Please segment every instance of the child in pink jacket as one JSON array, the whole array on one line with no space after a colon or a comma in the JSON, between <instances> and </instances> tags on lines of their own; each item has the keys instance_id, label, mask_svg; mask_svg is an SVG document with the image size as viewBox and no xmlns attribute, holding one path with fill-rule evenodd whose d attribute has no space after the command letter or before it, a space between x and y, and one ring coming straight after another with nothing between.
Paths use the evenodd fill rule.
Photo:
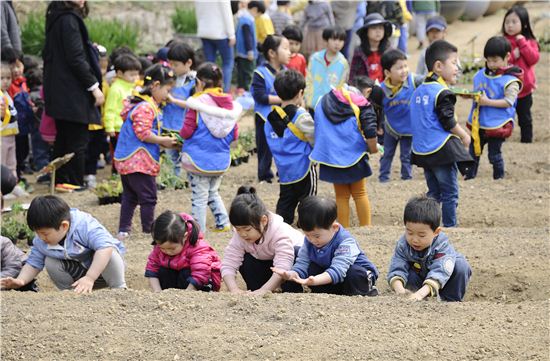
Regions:
<instances>
[{"instance_id":1,"label":"child in pink jacket","mask_svg":"<svg viewBox=\"0 0 550 361\"><path fill-rule=\"evenodd\" d=\"M148 279L152 290L156 292L169 288L174 288L190 290L219 291L221 282L221 276L220 271L221 261L215 250L205 241L198 225L189 214L182 213L178 214L170 211L164 211L154 222L152 231L154 247L148 258L145 275Z\"/></svg>"},{"instance_id":2,"label":"child in pink jacket","mask_svg":"<svg viewBox=\"0 0 550 361\"><path fill-rule=\"evenodd\" d=\"M283 284L284 280L279 275L272 272L271 267L280 267L286 270L290 270L294 263L295 257L304 239L304 235L283 221L282 217L268 211L263 203L256 194L256 190L252 187L240 186L236 197L232 202L229 214L229 219L235 230L234 234L224 253L221 270L223 279L230 292L235 293L245 292L237 286L236 277L237 271L240 272L246 284L246 289L260 295L274 290L281 286L284 292L302 292L301 286L291 282Z\"/></svg>"},{"instance_id":3,"label":"child in pink jacket","mask_svg":"<svg viewBox=\"0 0 550 361\"><path fill-rule=\"evenodd\" d=\"M518 96L516 108L516 112L518 116L518 122L521 129L521 143L531 143L533 136L531 109L533 101L532 94L536 87L535 66L540 57L539 49L539 45L532 31L527 10L523 6L516 5L509 9L505 15L502 27L502 32L511 45L512 49L509 64L517 66L523 70L524 76L522 89Z\"/></svg>"}]
</instances>

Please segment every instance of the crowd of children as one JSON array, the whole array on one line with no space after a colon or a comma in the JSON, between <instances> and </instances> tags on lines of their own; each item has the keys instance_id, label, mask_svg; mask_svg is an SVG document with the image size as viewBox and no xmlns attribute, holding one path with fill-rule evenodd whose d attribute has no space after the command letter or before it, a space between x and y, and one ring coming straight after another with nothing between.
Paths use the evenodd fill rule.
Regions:
<instances>
[{"instance_id":1,"label":"crowd of children","mask_svg":"<svg viewBox=\"0 0 550 361\"><path fill-rule=\"evenodd\" d=\"M258 160L257 179L261 182L273 183L272 158L276 166L280 190L275 214L268 211L253 187L240 187L228 213L218 191L230 161L230 146L238 137L238 121L243 108L227 91L227 71L211 61L197 65L194 48L175 38L158 52L156 65L124 48L113 49L110 57L99 48L106 98L102 111L103 124L91 129L85 180L90 188L96 185L95 175L100 153L113 160L113 173L119 173L123 188L117 238L113 237L90 215L72 208L56 196L35 197L30 206L26 221L36 234L31 252L21 267L21 254L5 249L21 272L2 273L1 288L35 289L34 280L44 266L58 289L74 288L76 292L88 292L98 287L124 288L124 244L129 238L134 210L140 205L142 231L152 235L154 247L148 259L145 274L153 291L175 288L218 292L222 279L230 292L243 292L235 278L239 271L249 292L260 294L280 288L286 292L302 292L304 284L314 292L375 296L379 272L347 229L350 225L349 197L354 199L360 226L372 225L366 178L373 175L368 156L383 148L378 178L381 183L389 182L393 157L399 144L402 180L412 179L412 164L423 168L428 197L411 198L404 209L405 234L398 240L387 277L391 290L417 300L433 295L449 301L462 301L471 273L467 260L453 249L439 225L452 228L458 224L458 171L467 179L475 178L485 144L495 180L505 176L501 145L511 134L517 109L522 142L533 142L531 107L535 82L534 67L540 56L525 7L513 6L505 15L501 35L489 39L484 50L486 66L473 77L473 103L467 130L458 123L455 114L456 95L452 88L459 75L458 49L445 40L447 24L441 16L426 16L425 31L429 46L422 52L417 74L410 73L407 54L392 47L392 32L407 30L398 7L390 15L368 13L356 33L360 41L349 61L342 51L349 40L349 30L336 25L329 1L309 1L299 26L294 24L288 1L276 1L277 9L267 9L263 1L239 1L235 35L238 96L250 89L254 104L254 121ZM47 111L40 104L40 76L35 65L25 68L23 55L11 48L2 50L1 87L2 165L22 181L31 144L35 168L42 168L50 158L46 128ZM191 215L167 211L154 219L157 196L156 177L160 171L161 152L166 152L174 163L174 173L180 177L185 170L191 189ZM215 220L214 231L234 231L222 260L205 240L207 207L211 209ZM318 178L334 185L335 200L316 197ZM297 209L300 232L292 227ZM13 192L16 196L26 194L20 187ZM168 133L180 133L183 143ZM4 240L1 259L4 268ZM105 149L108 135L110 151Z\"/></svg>"}]
</instances>

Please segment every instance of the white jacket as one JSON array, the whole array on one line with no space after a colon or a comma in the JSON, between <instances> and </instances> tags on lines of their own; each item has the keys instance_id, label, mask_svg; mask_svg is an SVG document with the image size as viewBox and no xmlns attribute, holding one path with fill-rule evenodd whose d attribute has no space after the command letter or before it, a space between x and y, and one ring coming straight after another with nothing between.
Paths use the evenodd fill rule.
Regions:
<instances>
[{"instance_id":1,"label":"white jacket","mask_svg":"<svg viewBox=\"0 0 550 361\"><path fill-rule=\"evenodd\" d=\"M195 0L195 9L197 21L197 37L213 40L230 39L235 38L235 27L229 0L218 0L214 1L210 0Z\"/></svg>"}]
</instances>

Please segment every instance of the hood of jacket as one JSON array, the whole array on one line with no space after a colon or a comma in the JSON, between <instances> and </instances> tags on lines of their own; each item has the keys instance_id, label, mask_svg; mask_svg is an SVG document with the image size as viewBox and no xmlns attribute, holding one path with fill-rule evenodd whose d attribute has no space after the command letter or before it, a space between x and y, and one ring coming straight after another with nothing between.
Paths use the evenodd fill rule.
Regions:
<instances>
[{"instance_id":1,"label":"hood of jacket","mask_svg":"<svg viewBox=\"0 0 550 361\"><path fill-rule=\"evenodd\" d=\"M344 122L352 116L354 116L354 112L350 106L348 101L342 94L341 90L336 89L323 96L321 100L321 105L324 113L329 120L334 124L338 124ZM369 104L367 100L363 96L352 91L350 91L350 95L353 102L359 107L364 106Z\"/></svg>"},{"instance_id":2,"label":"hood of jacket","mask_svg":"<svg viewBox=\"0 0 550 361\"><path fill-rule=\"evenodd\" d=\"M208 106L199 112L204 123L212 135L217 138L224 138L233 130L242 111L242 106L238 103L233 101L231 95L227 94L218 95L212 94L203 94L196 98L188 98L188 102L194 103L192 99L194 99ZM218 115L215 110L209 108L221 108L229 111L226 115L222 116Z\"/></svg>"}]
</instances>

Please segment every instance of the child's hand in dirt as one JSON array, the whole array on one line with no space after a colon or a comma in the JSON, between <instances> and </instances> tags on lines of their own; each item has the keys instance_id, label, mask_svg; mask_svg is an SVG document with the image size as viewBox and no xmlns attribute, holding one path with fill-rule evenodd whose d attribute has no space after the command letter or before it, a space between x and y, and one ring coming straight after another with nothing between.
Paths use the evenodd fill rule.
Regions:
<instances>
[{"instance_id":1,"label":"child's hand in dirt","mask_svg":"<svg viewBox=\"0 0 550 361\"><path fill-rule=\"evenodd\" d=\"M74 291L79 294L84 293L91 293L93 288L94 282L96 281L92 280L89 276L84 276L78 280L70 286L74 287Z\"/></svg>"},{"instance_id":2,"label":"child's hand in dirt","mask_svg":"<svg viewBox=\"0 0 550 361\"><path fill-rule=\"evenodd\" d=\"M10 277L8 277L0 279L0 288L3 289L15 289L24 286L24 281L19 279Z\"/></svg>"},{"instance_id":3,"label":"child's hand in dirt","mask_svg":"<svg viewBox=\"0 0 550 361\"><path fill-rule=\"evenodd\" d=\"M424 299L424 297L417 292L408 295L407 299L411 301L420 301Z\"/></svg>"},{"instance_id":4,"label":"child's hand in dirt","mask_svg":"<svg viewBox=\"0 0 550 361\"><path fill-rule=\"evenodd\" d=\"M262 296L267 293L270 293L271 291L265 289L261 289L261 288L254 291L248 291L247 294L255 296Z\"/></svg>"}]
</instances>

